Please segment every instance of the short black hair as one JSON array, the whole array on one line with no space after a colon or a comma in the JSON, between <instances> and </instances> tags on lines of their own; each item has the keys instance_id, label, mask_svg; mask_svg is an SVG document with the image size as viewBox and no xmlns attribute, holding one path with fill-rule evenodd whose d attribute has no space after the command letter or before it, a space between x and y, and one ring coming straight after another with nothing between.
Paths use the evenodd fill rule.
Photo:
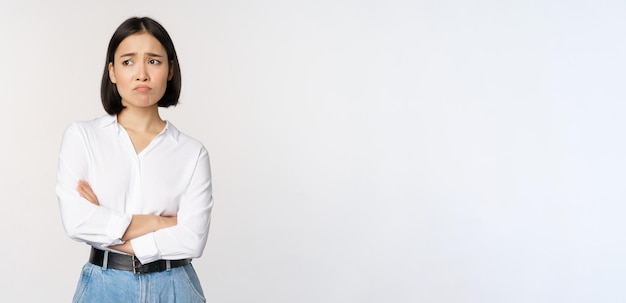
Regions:
<instances>
[{"instance_id":1,"label":"short black hair","mask_svg":"<svg viewBox=\"0 0 626 303\"><path fill-rule=\"evenodd\" d=\"M164 27L156 21L148 17L131 17L122 23L113 34L108 46L105 65L101 85L101 97L103 106L106 112L111 115L118 114L125 108L122 104L120 95L115 84L111 82L109 75L109 63L113 63L115 52L122 41L129 36L139 33L145 32L150 34L158 40L166 50L168 59L168 64L172 64L173 68L173 76L167 83L166 91L163 96L158 102L158 107L167 107L177 105L181 89L181 73L179 63L174 46L173 42Z\"/></svg>"}]
</instances>

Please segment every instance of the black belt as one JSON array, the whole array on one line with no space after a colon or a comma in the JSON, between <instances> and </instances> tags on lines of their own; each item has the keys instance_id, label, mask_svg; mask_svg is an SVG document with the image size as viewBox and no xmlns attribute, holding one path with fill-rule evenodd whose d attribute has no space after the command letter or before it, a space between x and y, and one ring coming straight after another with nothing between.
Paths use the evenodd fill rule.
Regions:
<instances>
[{"instance_id":1,"label":"black belt","mask_svg":"<svg viewBox=\"0 0 626 303\"><path fill-rule=\"evenodd\" d=\"M166 271L167 267L167 260L159 260L145 264L143 264L134 256L116 253L109 251L108 254L107 268L130 271L138 275L141 274ZM103 266L105 257L105 251L92 247L89 262L98 266ZM180 267L191 263L191 259L183 259L179 260L169 260L170 268Z\"/></svg>"}]
</instances>

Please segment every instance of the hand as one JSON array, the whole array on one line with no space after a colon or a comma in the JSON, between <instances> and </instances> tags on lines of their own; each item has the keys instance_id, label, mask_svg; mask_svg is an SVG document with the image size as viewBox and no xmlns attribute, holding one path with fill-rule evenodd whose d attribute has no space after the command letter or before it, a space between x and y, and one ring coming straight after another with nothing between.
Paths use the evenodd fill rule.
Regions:
<instances>
[{"instance_id":1,"label":"hand","mask_svg":"<svg viewBox=\"0 0 626 303\"><path fill-rule=\"evenodd\" d=\"M125 243L113 246L110 246L110 248L118 251L124 252L129 254L134 255L134 251L130 241L126 241Z\"/></svg>"},{"instance_id":2,"label":"hand","mask_svg":"<svg viewBox=\"0 0 626 303\"><path fill-rule=\"evenodd\" d=\"M95 194L88 183L88 182L79 179L77 187L77 191L79 192L80 196L86 199L93 204L98 205L99 205L99 202Z\"/></svg>"}]
</instances>

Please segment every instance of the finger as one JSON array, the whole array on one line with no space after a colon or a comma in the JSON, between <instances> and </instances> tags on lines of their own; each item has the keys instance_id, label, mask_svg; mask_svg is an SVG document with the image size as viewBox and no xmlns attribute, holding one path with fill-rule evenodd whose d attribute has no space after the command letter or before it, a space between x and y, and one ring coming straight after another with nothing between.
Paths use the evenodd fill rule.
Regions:
<instances>
[{"instance_id":1,"label":"finger","mask_svg":"<svg viewBox=\"0 0 626 303\"><path fill-rule=\"evenodd\" d=\"M81 197L88 198L89 196L89 192L81 182L80 181L77 187L78 188L76 188Z\"/></svg>"},{"instance_id":2,"label":"finger","mask_svg":"<svg viewBox=\"0 0 626 303\"><path fill-rule=\"evenodd\" d=\"M95 195L93 192L93 191L87 182L81 180L81 181L78 182L77 190L81 193L85 195L90 197Z\"/></svg>"},{"instance_id":3,"label":"finger","mask_svg":"<svg viewBox=\"0 0 626 303\"><path fill-rule=\"evenodd\" d=\"M86 193L86 192L81 184L79 183L76 189L80 195L82 197L87 198Z\"/></svg>"},{"instance_id":4,"label":"finger","mask_svg":"<svg viewBox=\"0 0 626 303\"><path fill-rule=\"evenodd\" d=\"M91 192L87 191L84 194L86 199L87 199L92 202L95 202L95 197Z\"/></svg>"},{"instance_id":5,"label":"finger","mask_svg":"<svg viewBox=\"0 0 626 303\"><path fill-rule=\"evenodd\" d=\"M79 191L79 195L83 198L87 200L92 203L96 204L97 201L94 196L93 196L88 193L83 191Z\"/></svg>"},{"instance_id":6,"label":"finger","mask_svg":"<svg viewBox=\"0 0 626 303\"><path fill-rule=\"evenodd\" d=\"M80 180L78 183L79 186L86 192L91 192L93 191L90 186L89 183L83 180Z\"/></svg>"},{"instance_id":7,"label":"finger","mask_svg":"<svg viewBox=\"0 0 626 303\"><path fill-rule=\"evenodd\" d=\"M99 205L97 197L93 192L94 191L88 191L85 193L88 198L89 201L97 205Z\"/></svg>"},{"instance_id":8,"label":"finger","mask_svg":"<svg viewBox=\"0 0 626 303\"><path fill-rule=\"evenodd\" d=\"M93 204L98 205L99 205L98 199L97 198L95 194L89 185L86 181L81 180L78 182L77 191L78 191L80 196L86 199Z\"/></svg>"}]
</instances>

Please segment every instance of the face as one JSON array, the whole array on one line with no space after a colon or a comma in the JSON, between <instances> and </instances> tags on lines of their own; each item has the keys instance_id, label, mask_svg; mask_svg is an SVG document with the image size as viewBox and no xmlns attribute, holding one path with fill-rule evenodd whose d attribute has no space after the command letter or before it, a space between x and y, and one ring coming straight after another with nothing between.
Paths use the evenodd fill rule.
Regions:
<instances>
[{"instance_id":1,"label":"face","mask_svg":"<svg viewBox=\"0 0 626 303\"><path fill-rule=\"evenodd\" d=\"M110 80L115 83L122 100L122 105L128 108L141 108L158 107L158 102L164 95L167 85L167 81L172 79L173 73L173 67L167 59L167 54L165 49L155 37L148 33L139 33L127 37L121 42L115 52L114 59L114 63L109 63L109 70Z\"/></svg>"}]
</instances>

